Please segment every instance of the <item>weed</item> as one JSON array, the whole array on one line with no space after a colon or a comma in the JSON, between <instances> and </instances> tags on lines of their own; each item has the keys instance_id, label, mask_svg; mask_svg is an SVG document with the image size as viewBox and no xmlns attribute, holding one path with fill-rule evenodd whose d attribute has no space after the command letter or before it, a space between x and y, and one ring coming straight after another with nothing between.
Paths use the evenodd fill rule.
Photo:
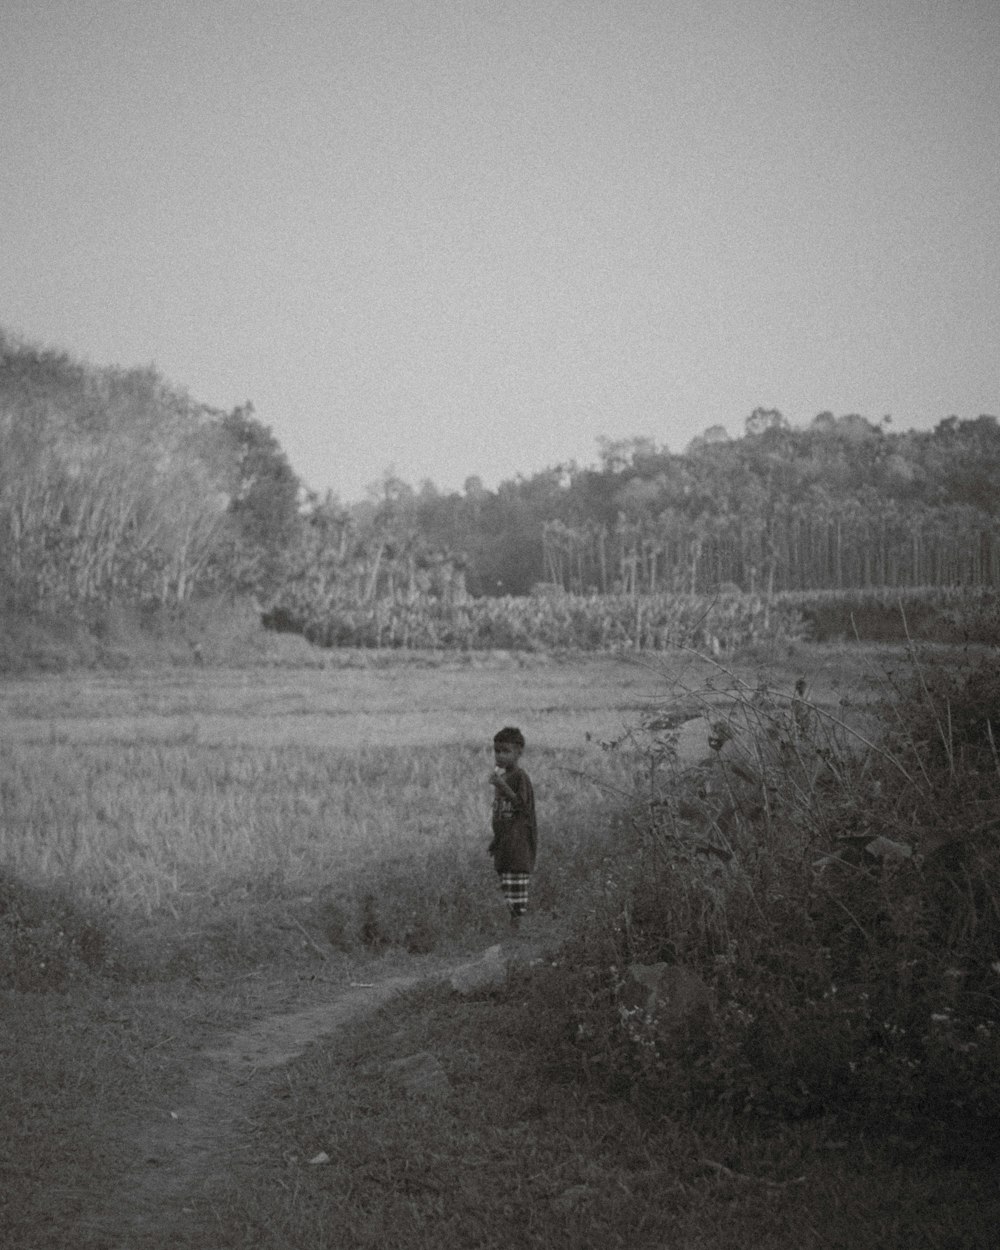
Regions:
<instances>
[{"instance_id":1,"label":"weed","mask_svg":"<svg viewBox=\"0 0 1000 1250\"><path fill-rule=\"evenodd\" d=\"M884 1122L985 1128L995 1121L1000 1105L993 1076L1000 1057L1000 827L996 814L1000 686L994 657L967 655L959 668L915 655L911 675L885 690L874 727L810 701L803 682L791 694L736 683L722 717L715 699L705 708L715 716L703 764L684 770L675 765L670 714L655 713L617 746L635 750L645 762L646 786L634 805L633 877L624 883L598 949L592 937L582 941L576 958L590 968L659 961L694 969L713 991L713 1024L677 1044L637 1048L623 1035L614 1010L613 978L605 972L604 1016L586 1020L587 1062L640 1087L666 1107L720 1101L734 1110L796 1116L834 1110L881 1116Z\"/></svg>"}]
</instances>

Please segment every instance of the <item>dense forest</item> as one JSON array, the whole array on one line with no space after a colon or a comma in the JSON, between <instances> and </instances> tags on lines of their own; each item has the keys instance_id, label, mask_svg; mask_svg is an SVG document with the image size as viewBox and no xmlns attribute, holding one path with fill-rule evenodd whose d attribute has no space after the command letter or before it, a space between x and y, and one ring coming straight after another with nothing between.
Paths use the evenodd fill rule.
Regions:
<instances>
[{"instance_id":1,"label":"dense forest","mask_svg":"<svg viewBox=\"0 0 1000 1250\"><path fill-rule=\"evenodd\" d=\"M98 368L0 333L0 594L27 609L58 610L114 601L169 606L220 591L252 596L271 622L313 631L332 611L393 601L444 603L535 592L635 596L740 590L768 598L780 591L931 585L1000 586L1000 427L995 417L944 418L930 431L901 430L854 415L819 414L806 428L792 428L777 411L757 409L747 417L740 438L714 426L678 454L645 438L601 442L594 465L564 464L487 489L471 476L461 492L441 492L429 481L416 488L388 474L361 502L316 495L298 478L273 434L246 405L225 413L198 403L150 369Z\"/></svg>"}]
</instances>

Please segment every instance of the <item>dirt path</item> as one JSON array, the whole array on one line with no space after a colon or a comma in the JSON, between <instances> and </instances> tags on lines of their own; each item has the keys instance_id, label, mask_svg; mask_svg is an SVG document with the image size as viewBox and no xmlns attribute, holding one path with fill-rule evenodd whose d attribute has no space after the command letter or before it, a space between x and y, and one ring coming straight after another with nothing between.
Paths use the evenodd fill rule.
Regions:
<instances>
[{"instance_id":1,"label":"dirt path","mask_svg":"<svg viewBox=\"0 0 1000 1250\"><path fill-rule=\"evenodd\" d=\"M350 1021L376 1010L394 996L419 986L443 981L477 967L482 955L459 959L424 961L413 972L332 992L332 999L296 1011L266 1015L238 1031L212 1039L201 1052L182 1101L168 1112L156 1107L140 1122L125 1126L121 1144L130 1163L104 1209L87 1221L88 1244L108 1250L161 1250L205 1244L197 1239L213 1218L205 1197L212 1179L224 1171L240 1145L240 1125L262 1093L267 1076L298 1057L312 1042L333 1036ZM527 941L500 956L507 964L538 958L542 947Z\"/></svg>"},{"instance_id":2,"label":"dirt path","mask_svg":"<svg viewBox=\"0 0 1000 1250\"><path fill-rule=\"evenodd\" d=\"M206 1195L240 1149L246 1135L239 1130L264 1092L269 1075L295 1059L316 1040L331 1037L352 1020L376 1010L395 995L425 984L440 982L474 966L481 955L468 954L463 957L419 959L406 974L386 974L374 983L330 988L330 999L295 1010L271 1011L236 1032L208 1039L198 1052L184 1095L167 1108L161 1103L117 1131L117 1152L126 1160L116 1190L107 1197L103 1208L87 1220L88 1244L104 1250L170 1250L212 1244L203 1238L216 1221ZM528 939L503 950L504 962L526 962L559 944L559 935L549 923ZM691 763L703 755L709 727L703 718L680 727L678 752L682 763Z\"/></svg>"}]
</instances>

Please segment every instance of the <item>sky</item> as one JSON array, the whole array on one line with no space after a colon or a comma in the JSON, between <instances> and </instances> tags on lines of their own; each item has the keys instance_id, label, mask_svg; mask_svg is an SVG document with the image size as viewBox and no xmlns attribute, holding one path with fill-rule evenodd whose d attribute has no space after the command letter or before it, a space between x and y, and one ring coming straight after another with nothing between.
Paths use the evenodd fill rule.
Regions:
<instances>
[{"instance_id":1,"label":"sky","mask_svg":"<svg viewBox=\"0 0 1000 1250\"><path fill-rule=\"evenodd\" d=\"M714 424L737 436L754 407L777 408L795 425L827 410L914 429L1000 410L1000 0L0 0L0 325L10 333L98 365L154 366L196 400L227 410L250 399L308 488L353 502L387 472L454 491L475 475L487 486L567 462L595 463L599 438L645 437L676 452Z\"/></svg>"}]
</instances>

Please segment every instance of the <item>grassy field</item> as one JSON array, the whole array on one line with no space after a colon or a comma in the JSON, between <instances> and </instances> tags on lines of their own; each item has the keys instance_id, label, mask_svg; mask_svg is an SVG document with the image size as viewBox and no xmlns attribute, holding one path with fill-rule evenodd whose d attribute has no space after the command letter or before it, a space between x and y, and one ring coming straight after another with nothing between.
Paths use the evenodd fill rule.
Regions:
<instances>
[{"instance_id":1,"label":"grassy field","mask_svg":"<svg viewBox=\"0 0 1000 1250\"><path fill-rule=\"evenodd\" d=\"M72 675L7 682L0 690L3 864L23 882L66 890L76 901L105 908L130 937L151 933L160 950L172 945L194 959L207 941L258 960L277 923L303 926L320 941L338 946L429 943L476 933L491 922L490 881L484 872L492 733L506 722L524 725L548 845L546 881L549 895L563 892L582 843L604 837L613 795L627 785L619 761L600 751L600 740L616 734L644 703L645 673L608 660L577 667L509 662L474 668L417 662L367 669L198 670L115 676Z\"/></svg>"},{"instance_id":2,"label":"grassy field","mask_svg":"<svg viewBox=\"0 0 1000 1250\"><path fill-rule=\"evenodd\" d=\"M430 655L368 657L357 664L62 674L0 683L0 863L26 884L59 889L81 904L98 906L122 928L130 948L148 938L159 952L195 961L207 945L255 960L297 925L346 950L358 943L415 945L481 933L493 910L481 859L489 807L482 774L489 768L492 733L504 723L523 726L547 844L539 886L543 906L572 897L591 842L606 843L609 820L633 785L629 760L600 746L666 700L681 718L703 711L705 683L718 674L697 656L680 654L648 664L581 656L572 662L503 654L469 661ZM846 651L801 648L754 667L788 683L806 674L816 697L835 708L846 691L858 692L866 681L864 665ZM47 980L57 977L58 960L47 960Z\"/></svg>"},{"instance_id":3,"label":"grassy field","mask_svg":"<svg viewBox=\"0 0 1000 1250\"><path fill-rule=\"evenodd\" d=\"M535 971L469 1003L429 990L384 1010L335 1047L319 1046L262 1091L247 1127L246 1150L226 1176L207 1178L212 1224L141 1245L208 1246L608 1246L983 1246L993 1201L967 1160L930 1164L917 1142L847 1138L835 1122L773 1128L721 1120L667 1121L609 1095L559 1059L571 1005L561 999L560 940L576 928L600 925L623 845L623 812L641 781L635 757L601 747L651 710L670 705L679 723L716 698L717 669L682 653L649 667L601 656L558 661L509 654L470 661L424 656L246 669L211 668L19 678L0 685L0 948L6 1028L0 1048L5 1070L0 1241L28 1249L72 1245L101 1250L136 1244L89 1221L96 1205L109 1204L135 1117L170 1106L205 1039L242 1021L318 999L417 959L479 950L504 935L505 919L486 855L490 737L502 723L520 724L529 741L525 762L537 789L543 853L533 886L531 922L549 954ZM846 717L842 703L868 699L874 670L897 661L892 651L802 648L760 655L739 670L749 683L807 681L817 704ZM414 1050L433 1050L449 1075L445 1102L401 1104L384 1080L384 1062ZM320 1148L332 1157L330 1169L302 1171L301 1160Z\"/></svg>"}]
</instances>

